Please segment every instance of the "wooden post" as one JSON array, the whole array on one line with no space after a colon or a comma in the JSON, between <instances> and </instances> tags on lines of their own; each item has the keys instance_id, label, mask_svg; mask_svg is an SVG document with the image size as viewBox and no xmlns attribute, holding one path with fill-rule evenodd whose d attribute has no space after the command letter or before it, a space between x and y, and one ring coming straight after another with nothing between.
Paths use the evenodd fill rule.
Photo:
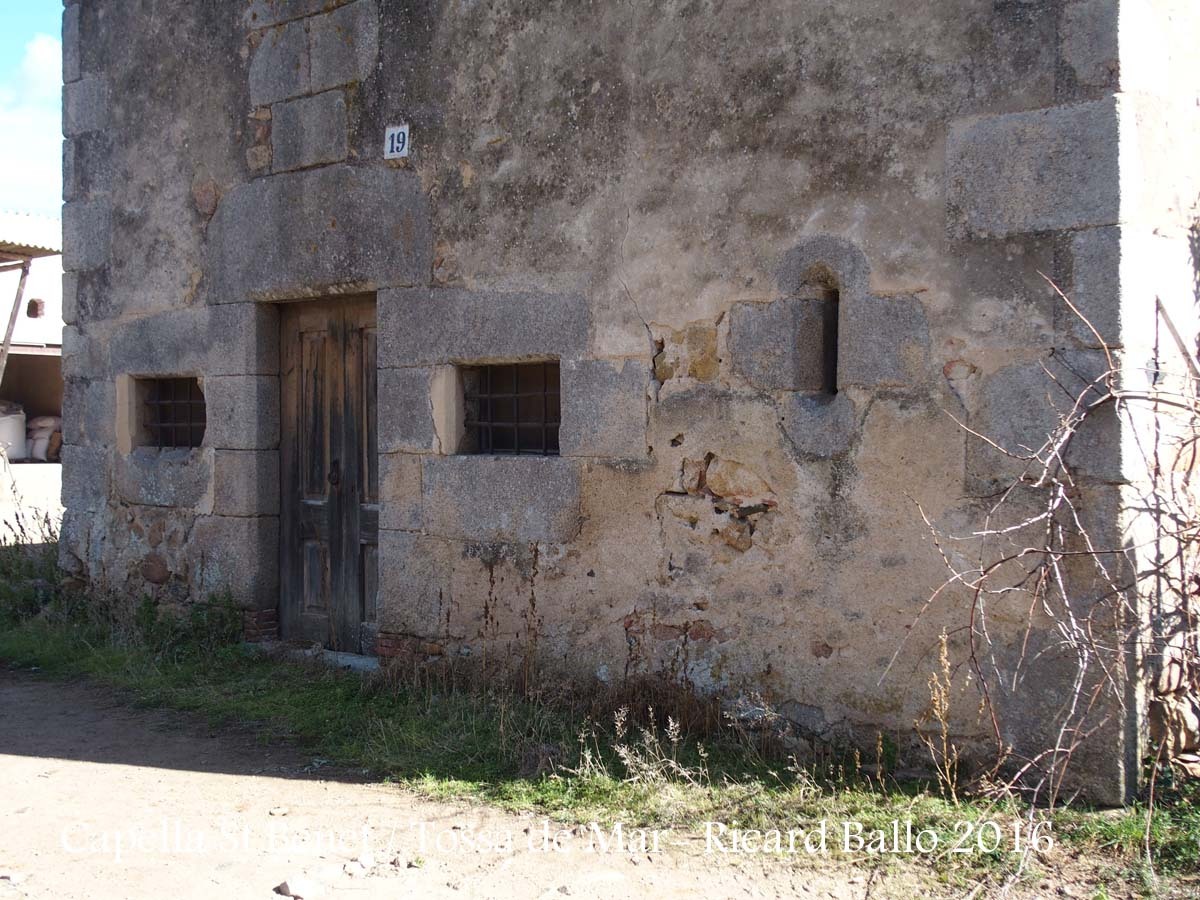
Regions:
<instances>
[{"instance_id":1,"label":"wooden post","mask_svg":"<svg viewBox=\"0 0 1200 900\"><path fill-rule=\"evenodd\" d=\"M2 382L11 346L12 340L26 285L27 278L30 270L31 260L27 258L21 262L21 274L14 302L8 322L0 354L0 384Z\"/></svg>"}]
</instances>

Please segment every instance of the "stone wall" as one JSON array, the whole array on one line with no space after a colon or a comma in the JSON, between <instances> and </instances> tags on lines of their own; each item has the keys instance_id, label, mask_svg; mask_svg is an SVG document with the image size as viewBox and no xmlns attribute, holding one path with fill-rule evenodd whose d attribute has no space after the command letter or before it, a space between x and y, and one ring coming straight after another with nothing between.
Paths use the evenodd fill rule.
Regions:
<instances>
[{"instance_id":1,"label":"stone wall","mask_svg":"<svg viewBox=\"0 0 1200 900\"><path fill-rule=\"evenodd\" d=\"M567 5L457 0L253 0L232 4L74 0L64 10L64 295L67 432L63 565L93 581L185 601L229 588L271 627L278 586L278 302L374 292L380 333L380 653L539 655L590 680L663 673L706 691L760 690L802 716L811 737L908 735L925 708L938 633L962 625L966 595L951 590L917 616L946 573L916 506L939 528L969 532L1012 467L953 421L1016 443L1035 441L1051 383L1041 361L1087 369L1099 354L1094 335L1065 312L1044 274L1063 286L1115 346L1144 333L1154 292L1183 314L1196 299L1185 235L1195 217L1196 185L1152 176L1176 169L1196 117L1197 76L1182 38L1196 16L1182 1L1120 5L1138 28L1117 29L1117 0L974 0L913 5L895 0ZM457 364L552 357L562 361L561 457L498 459L458 455L439 395ZM120 377L171 374L202 378L210 424L203 449L172 455L122 447L116 424ZM1115 420L1088 441L1077 462L1090 490L1119 509L1136 467ZM1122 712L1102 743L1092 788L1099 799L1122 800L1136 771L1137 736ZM1051 668L1052 682L1002 699L1008 741L1033 745L1064 672ZM954 710L956 739L987 741L974 688L964 682ZM383 160L384 128L411 124L411 157ZM1018 609L996 611L993 638L1018 642L1026 619ZM837 311L836 347L816 338L831 307ZM836 349L836 394L823 377ZM960 631L950 644L957 663L966 652Z\"/></svg>"}]
</instances>

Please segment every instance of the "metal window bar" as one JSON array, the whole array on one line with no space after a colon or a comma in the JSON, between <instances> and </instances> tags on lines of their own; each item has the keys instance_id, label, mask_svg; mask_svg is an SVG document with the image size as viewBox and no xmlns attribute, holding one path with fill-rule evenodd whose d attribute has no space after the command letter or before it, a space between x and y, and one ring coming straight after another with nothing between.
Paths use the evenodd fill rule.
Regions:
<instances>
[{"instance_id":1,"label":"metal window bar","mask_svg":"<svg viewBox=\"0 0 1200 900\"><path fill-rule=\"evenodd\" d=\"M560 395L559 362L550 362L481 366L474 369L476 379L474 387L466 395L468 409L467 430L475 436L475 453L491 455L559 455Z\"/></svg>"},{"instance_id":2,"label":"metal window bar","mask_svg":"<svg viewBox=\"0 0 1200 900\"><path fill-rule=\"evenodd\" d=\"M145 424L150 436L152 445L162 448L192 448L201 446L205 432L206 418L205 400L196 378L163 378L149 380L145 396L146 416Z\"/></svg>"}]
</instances>

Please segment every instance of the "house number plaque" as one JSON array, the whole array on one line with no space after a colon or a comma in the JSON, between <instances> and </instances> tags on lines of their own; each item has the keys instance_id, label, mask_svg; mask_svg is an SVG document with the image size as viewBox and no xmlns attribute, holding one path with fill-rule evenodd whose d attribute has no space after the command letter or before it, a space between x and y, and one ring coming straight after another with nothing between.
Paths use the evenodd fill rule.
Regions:
<instances>
[{"instance_id":1,"label":"house number plaque","mask_svg":"<svg viewBox=\"0 0 1200 900\"><path fill-rule=\"evenodd\" d=\"M386 127L385 138L384 159L390 159L404 158L409 156L410 142L409 124L390 126Z\"/></svg>"}]
</instances>

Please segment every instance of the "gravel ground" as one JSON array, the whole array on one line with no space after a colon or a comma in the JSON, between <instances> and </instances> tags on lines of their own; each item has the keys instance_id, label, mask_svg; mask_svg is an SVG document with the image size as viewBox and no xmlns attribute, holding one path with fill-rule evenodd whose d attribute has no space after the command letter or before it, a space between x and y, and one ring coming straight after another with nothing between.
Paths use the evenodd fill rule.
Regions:
<instances>
[{"instance_id":1,"label":"gravel ground","mask_svg":"<svg viewBox=\"0 0 1200 900\"><path fill-rule=\"evenodd\" d=\"M86 683L61 683L0 667L0 898L270 898L284 881L294 893L311 897L669 898L720 897L786 897L853 898L920 895L919 888L897 873L883 880L831 866L789 868L762 858L704 854L701 843L664 846L661 853L646 853L634 845L606 851L587 829L564 835L554 850L560 826L476 806L426 802L392 785L363 783L361 773L340 771L292 746L267 746L250 733L226 729L215 732L193 717L173 712L132 709L108 691Z\"/></svg>"}]
</instances>

